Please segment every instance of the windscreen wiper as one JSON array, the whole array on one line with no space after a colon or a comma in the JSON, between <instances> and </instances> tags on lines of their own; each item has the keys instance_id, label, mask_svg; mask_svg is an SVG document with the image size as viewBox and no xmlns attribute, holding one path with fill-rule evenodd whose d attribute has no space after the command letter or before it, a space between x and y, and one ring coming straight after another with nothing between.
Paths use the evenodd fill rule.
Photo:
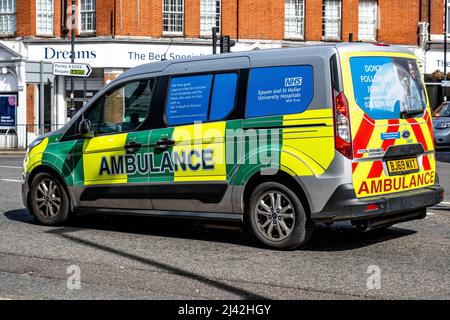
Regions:
<instances>
[{"instance_id":1,"label":"windscreen wiper","mask_svg":"<svg viewBox=\"0 0 450 320\"><path fill-rule=\"evenodd\" d=\"M423 108L422 110L405 110L400 112L400 116L402 119L411 118L415 116L420 115L424 112Z\"/></svg>"}]
</instances>

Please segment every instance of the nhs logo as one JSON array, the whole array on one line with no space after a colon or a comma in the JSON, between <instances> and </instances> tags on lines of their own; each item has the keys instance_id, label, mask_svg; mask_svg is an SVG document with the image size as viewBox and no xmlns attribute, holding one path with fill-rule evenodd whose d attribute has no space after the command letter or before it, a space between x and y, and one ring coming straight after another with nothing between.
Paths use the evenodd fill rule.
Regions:
<instances>
[{"instance_id":1,"label":"nhs logo","mask_svg":"<svg viewBox=\"0 0 450 320\"><path fill-rule=\"evenodd\" d=\"M301 86L302 84L302 77L294 77L290 78L285 78L285 87Z\"/></svg>"}]
</instances>

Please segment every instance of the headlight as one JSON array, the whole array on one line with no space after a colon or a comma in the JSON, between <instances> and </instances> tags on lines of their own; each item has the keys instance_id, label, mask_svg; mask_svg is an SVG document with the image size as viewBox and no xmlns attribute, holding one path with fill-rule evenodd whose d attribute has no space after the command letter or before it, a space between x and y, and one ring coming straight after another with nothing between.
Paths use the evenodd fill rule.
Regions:
<instances>
[{"instance_id":1,"label":"headlight","mask_svg":"<svg viewBox=\"0 0 450 320\"><path fill-rule=\"evenodd\" d=\"M26 150L25 159L28 157L29 153L32 149L40 144L44 139L45 138L41 138L39 137L37 138L28 146Z\"/></svg>"},{"instance_id":2,"label":"headlight","mask_svg":"<svg viewBox=\"0 0 450 320\"><path fill-rule=\"evenodd\" d=\"M450 122L443 122L445 123L440 123L435 126L436 129L443 130L450 128Z\"/></svg>"}]
</instances>

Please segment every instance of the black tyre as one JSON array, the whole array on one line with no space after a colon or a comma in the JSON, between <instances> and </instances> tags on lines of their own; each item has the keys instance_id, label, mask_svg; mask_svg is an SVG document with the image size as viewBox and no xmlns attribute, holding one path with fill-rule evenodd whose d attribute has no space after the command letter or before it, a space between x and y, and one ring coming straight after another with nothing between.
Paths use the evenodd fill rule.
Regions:
<instances>
[{"instance_id":1,"label":"black tyre","mask_svg":"<svg viewBox=\"0 0 450 320\"><path fill-rule=\"evenodd\" d=\"M279 183L271 182L265 182L260 185L252 192L247 213L249 228L256 239L265 246L276 249L281 249L290 250L298 248L306 243L310 238L312 234L314 224L308 219L303 206L297 195L289 188Z\"/></svg>"},{"instance_id":2,"label":"black tyre","mask_svg":"<svg viewBox=\"0 0 450 320\"><path fill-rule=\"evenodd\" d=\"M32 212L38 220L41 223L45 225L57 225L62 223L68 219L70 206L68 196L64 188L59 181L49 174L45 173L39 173L33 179L30 190L30 205Z\"/></svg>"}]
</instances>

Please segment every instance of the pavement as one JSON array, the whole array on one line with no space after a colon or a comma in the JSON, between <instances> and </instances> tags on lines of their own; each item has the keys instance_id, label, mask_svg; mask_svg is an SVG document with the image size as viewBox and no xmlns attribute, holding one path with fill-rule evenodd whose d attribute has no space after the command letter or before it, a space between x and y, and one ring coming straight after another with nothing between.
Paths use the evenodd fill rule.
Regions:
<instances>
[{"instance_id":1,"label":"pavement","mask_svg":"<svg viewBox=\"0 0 450 320\"><path fill-rule=\"evenodd\" d=\"M43 227L23 207L20 197L20 181L22 156L0 154L0 299L261 299L450 299L450 199L448 193L444 203L428 210L427 219L399 224L386 230L361 233L344 223L331 226L317 226L310 244L300 250L285 252L262 249L249 242L237 230L209 228L184 221L141 217L97 216L83 216L62 227ZM450 151L438 152L438 171L443 187L450 191Z\"/></svg>"}]
</instances>

